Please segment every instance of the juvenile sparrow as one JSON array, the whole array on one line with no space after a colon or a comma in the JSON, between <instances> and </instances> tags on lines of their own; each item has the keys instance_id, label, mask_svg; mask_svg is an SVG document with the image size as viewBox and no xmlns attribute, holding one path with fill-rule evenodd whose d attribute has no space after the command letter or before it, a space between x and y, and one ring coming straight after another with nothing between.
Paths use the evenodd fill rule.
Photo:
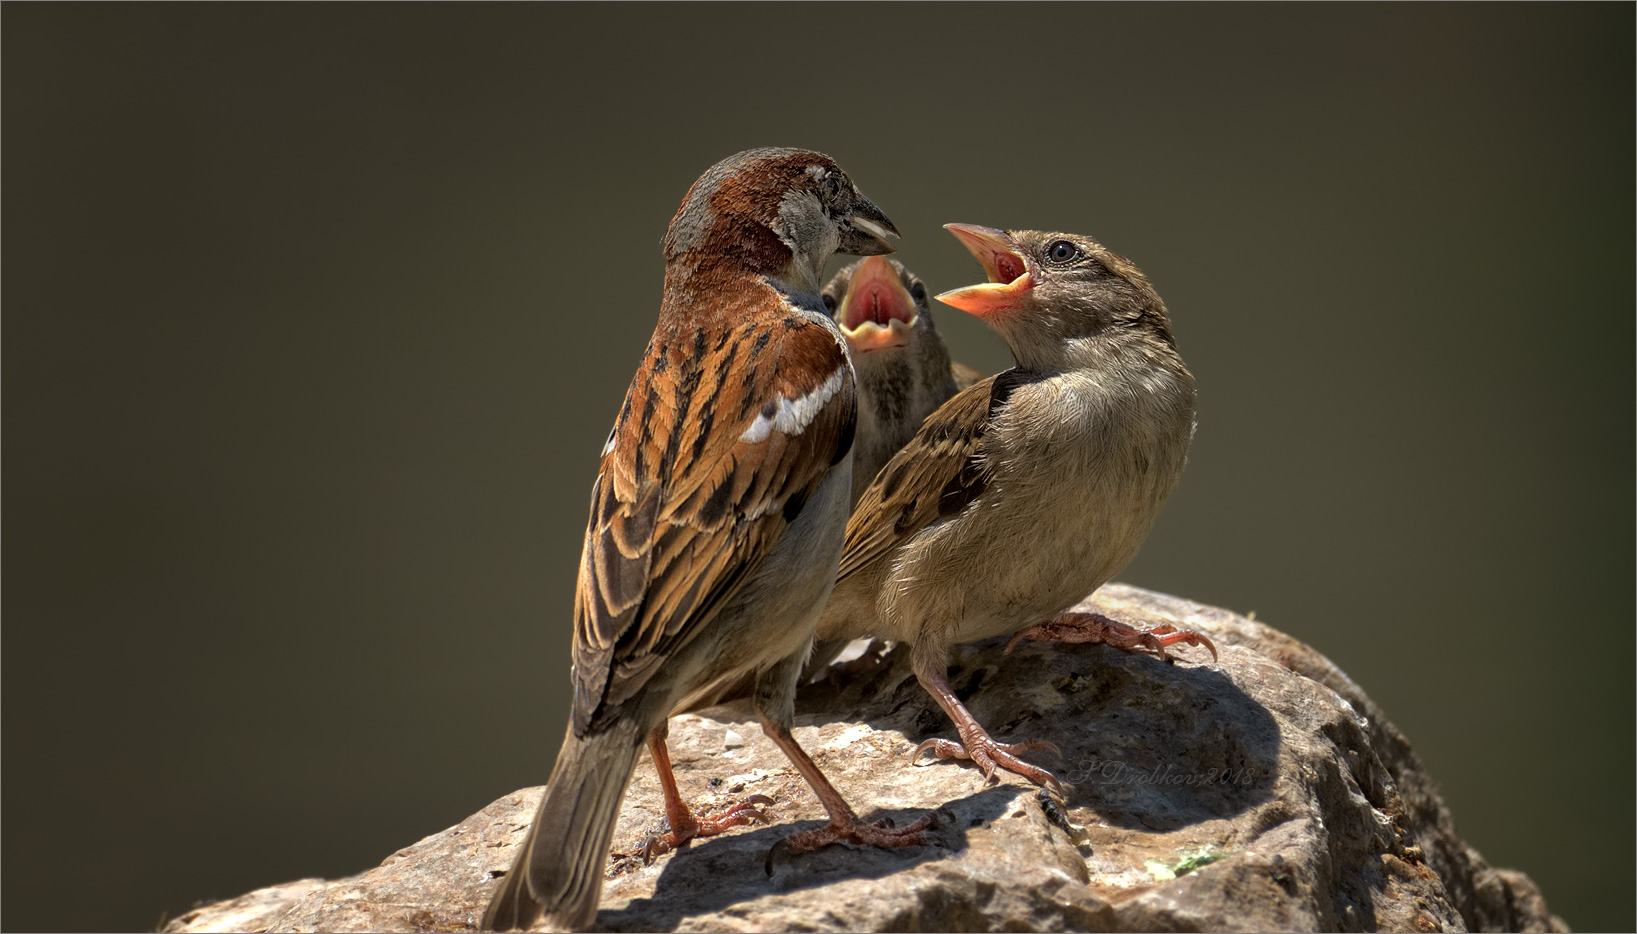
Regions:
<instances>
[{"instance_id":1,"label":"juvenile sparrow","mask_svg":"<svg viewBox=\"0 0 1637 934\"><path fill-rule=\"evenodd\" d=\"M821 296L847 338L858 379L859 421L855 447L851 501L855 504L883 465L914 436L924 419L958 391L957 371L968 386L981 377L969 367L953 363L930 313L927 290L921 279L895 259L874 255L842 268L825 287Z\"/></svg>"},{"instance_id":2,"label":"juvenile sparrow","mask_svg":"<svg viewBox=\"0 0 1637 934\"><path fill-rule=\"evenodd\" d=\"M1018 365L959 393L930 416L907 446L892 457L861 497L850 520L836 587L817 629L821 641L876 636L912 644L911 660L918 679L956 724L961 741L929 740L915 751L974 760L991 778L997 765L1044 785L1059 785L1050 773L1017 757L1018 752L1054 746L1038 739L1006 744L995 742L953 693L946 676L949 646L1013 632L1021 638L1097 641L1158 652L1175 642L1209 645L1198 635L1165 627L1145 633L1108 619L1061 612L1107 581L1134 557L1182 472L1194 426L1194 379L1175 348L1165 307L1138 267L1085 236L951 224L949 229L981 262L990 282L939 295L938 300L983 319L1008 342Z\"/></svg>"},{"instance_id":3,"label":"juvenile sparrow","mask_svg":"<svg viewBox=\"0 0 1637 934\"><path fill-rule=\"evenodd\" d=\"M595 916L617 812L640 749L648 744L664 786L671 845L745 821L745 806L716 821L698 821L677 793L665 745L667 717L725 682L753 673L755 704L765 732L781 747L827 807L830 825L789 838L787 849L799 853L843 838L888 847L917 843L926 821L895 830L861 823L790 734L795 680L807 653L816 619L832 587L846 521L856 415L854 378L840 330L824 312L819 273L832 253L890 253L894 226L831 159L817 152L763 148L734 155L708 170L691 186L662 242L667 271L658 323L601 456L575 596L574 709L547 790L511 871L504 876L483 919L488 930L533 926L540 918L573 931L587 928Z\"/></svg>"}]
</instances>

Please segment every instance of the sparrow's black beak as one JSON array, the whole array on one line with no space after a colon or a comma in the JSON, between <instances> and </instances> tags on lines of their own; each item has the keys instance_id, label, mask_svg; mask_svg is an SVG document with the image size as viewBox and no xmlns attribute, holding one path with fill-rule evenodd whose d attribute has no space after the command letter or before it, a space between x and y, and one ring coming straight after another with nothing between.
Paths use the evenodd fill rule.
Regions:
<instances>
[{"instance_id":1,"label":"sparrow's black beak","mask_svg":"<svg viewBox=\"0 0 1637 934\"><path fill-rule=\"evenodd\" d=\"M880 255L895 252L895 247L888 241L888 237L897 238L899 234L895 226L873 202L860 195L849 214L839 222L841 237L838 252L862 256Z\"/></svg>"}]
</instances>

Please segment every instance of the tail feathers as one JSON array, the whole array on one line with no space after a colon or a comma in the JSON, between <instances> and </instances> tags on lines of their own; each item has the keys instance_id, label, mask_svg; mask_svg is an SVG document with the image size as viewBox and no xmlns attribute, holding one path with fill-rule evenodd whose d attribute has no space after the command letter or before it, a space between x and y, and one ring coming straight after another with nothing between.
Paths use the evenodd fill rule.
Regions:
<instances>
[{"instance_id":1,"label":"tail feathers","mask_svg":"<svg viewBox=\"0 0 1637 934\"><path fill-rule=\"evenodd\" d=\"M504 876L484 915L483 928L492 931L528 930L543 917L552 927L573 931L588 930L597 912L606 862L622 798L630 780L643 739L641 730L615 723L608 731L582 738L566 736L551 778L532 825L509 872Z\"/></svg>"}]
</instances>

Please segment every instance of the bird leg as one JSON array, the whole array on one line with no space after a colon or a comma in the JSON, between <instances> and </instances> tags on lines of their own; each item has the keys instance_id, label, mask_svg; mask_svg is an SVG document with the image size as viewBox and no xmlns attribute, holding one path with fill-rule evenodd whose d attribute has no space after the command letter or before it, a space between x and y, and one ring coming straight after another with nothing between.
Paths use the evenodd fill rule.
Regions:
<instances>
[{"instance_id":1,"label":"bird leg","mask_svg":"<svg viewBox=\"0 0 1637 934\"><path fill-rule=\"evenodd\" d=\"M940 759L969 759L979 766L992 784L996 780L994 773L997 767L1020 775L1039 785L1051 788L1061 794L1062 784L1049 772L1017 757L1019 753L1046 748L1061 757L1061 752L1049 741L1034 739L1005 744L995 741L970 713L949 684L946 672L946 652L942 646L923 651L919 642L913 655L913 667L920 683L937 701L954 723L961 738L959 742L939 738L929 739L918 745L911 755L912 763L923 751L930 750Z\"/></svg>"},{"instance_id":2,"label":"bird leg","mask_svg":"<svg viewBox=\"0 0 1637 934\"><path fill-rule=\"evenodd\" d=\"M1167 624L1148 630L1140 630L1096 613L1066 612L1049 621L1019 632L1007 644L1005 651L1008 655L1019 641L1037 641L1074 643L1101 642L1124 650L1151 652L1163 661L1170 661L1165 646L1181 643L1208 648L1216 661L1217 651L1213 643L1205 636Z\"/></svg>"},{"instance_id":3,"label":"bird leg","mask_svg":"<svg viewBox=\"0 0 1637 934\"><path fill-rule=\"evenodd\" d=\"M897 848L920 844L924 839L924 831L932 824L934 815L929 813L906 827L894 828L889 818L869 824L861 821L845 800L794 738L788 729L763 714L761 721L763 730L781 749L816 793L829 815L831 821L824 827L791 835L774 846L767 855L766 870L770 874L776 856L781 853L795 854L812 851L843 840L884 848Z\"/></svg>"},{"instance_id":4,"label":"bird leg","mask_svg":"<svg viewBox=\"0 0 1637 934\"><path fill-rule=\"evenodd\" d=\"M650 863L659 856L681 846L696 837L712 836L732 828L768 819L756 806L774 803L765 795L753 795L711 818L697 818L682 799L674 776L666 742L668 723L663 723L648 734L647 743L662 784L667 822L670 828L667 833L650 838L644 850L644 863Z\"/></svg>"}]
</instances>

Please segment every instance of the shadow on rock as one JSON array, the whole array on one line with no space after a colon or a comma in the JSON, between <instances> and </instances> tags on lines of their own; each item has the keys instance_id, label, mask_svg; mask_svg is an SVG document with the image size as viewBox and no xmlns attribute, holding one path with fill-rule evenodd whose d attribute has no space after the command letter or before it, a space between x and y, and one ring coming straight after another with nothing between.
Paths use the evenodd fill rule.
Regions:
<instances>
[{"instance_id":1,"label":"shadow on rock","mask_svg":"<svg viewBox=\"0 0 1637 934\"><path fill-rule=\"evenodd\" d=\"M1045 739L1062 752L1061 759L1044 750L1024 757L1052 771L1066 786L1066 802L1079 819L1090 815L1115 826L1164 831L1203 821L1229 818L1269 799L1278 766L1281 737L1276 718L1235 681L1243 650L1224 646L1220 666L1210 666L1207 650L1186 648L1173 663L1100 645L1020 645L1010 656L1003 653L1005 640L997 639L956 647L949 671L952 688L997 740ZM870 665L855 665L852 677L805 685L797 705L804 719L862 720L877 729L899 731L909 742L956 735L947 717L911 673L906 647L895 646ZM926 760L918 768L976 768L967 763Z\"/></svg>"},{"instance_id":2,"label":"shadow on rock","mask_svg":"<svg viewBox=\"0 0 1637 934\"><path fill-rule=\"evenodd\" d=\"M970 829L985 827L1005 817L1026 789L1012 785L997 785L939 807L925 844L892 851L843 843L795 856L781 855L773 862L771 876L764 869L770 849L790 835L823 826L823 821L786 822L752 831L697 841L669 858L652 885L652 896L632 898L624 906L599 913L596 926L609 930L672 930L691 917L717 912L767 896L831 886L850 880L876 880L913 869L926 863L947 859L966 850ZM918 820L925 810L893 809L869 813L865 819L889 818L899 826Z\"/></svg>"}]
</instances>

